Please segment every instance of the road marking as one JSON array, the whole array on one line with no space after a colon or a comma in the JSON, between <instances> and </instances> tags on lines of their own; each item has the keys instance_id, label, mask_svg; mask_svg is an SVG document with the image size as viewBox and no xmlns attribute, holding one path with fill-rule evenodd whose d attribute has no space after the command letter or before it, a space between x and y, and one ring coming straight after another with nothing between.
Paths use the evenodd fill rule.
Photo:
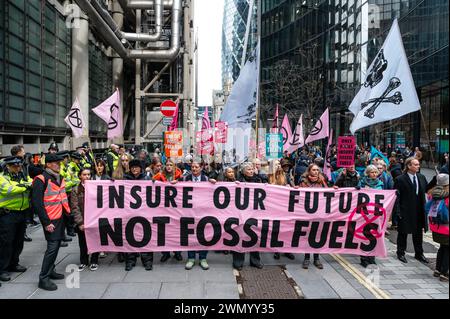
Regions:
<instances>
[{"instance_id":1,"label":"road marking","mask_svg":"<svg viewBox=\"0 0 450 319\"><path fill-rule=\"evenodd\" d=\"M352 265L343 257L337 254L331 254L332 257L352 275L367 289L378 299L391 299L391 297L381 289L377 286L362 273L356 268Z\"/></svg>"}]
</instances>

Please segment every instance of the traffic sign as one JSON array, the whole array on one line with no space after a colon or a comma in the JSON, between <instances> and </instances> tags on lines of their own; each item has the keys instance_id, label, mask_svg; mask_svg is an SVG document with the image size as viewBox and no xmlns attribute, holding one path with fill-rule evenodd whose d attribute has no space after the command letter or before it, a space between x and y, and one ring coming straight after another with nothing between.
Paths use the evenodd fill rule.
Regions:
<instances>
[{"instance_id":1,"label":"traffic sign","mask_svg":"<svg viewBox=\"0 0 450 319\"><path fill-rule=\"evenodd\" d=\"M162 123L164 126L168 126L171 125L171 124L173 120L173 118L171 117L163 117L163 119Z\"/></svg>"},{"instance_id":2,"label":"traffic sign","mask_svg":"<svg viewBox=\"0 0 450 319\"><path fill-rule=\"evenodd\" d=\"M167 117L172 117L175 115L177 103L171 100L166 100L164 101L163 101L160 107L160 110L163 115Z\"/></svg>"}]
</instances>

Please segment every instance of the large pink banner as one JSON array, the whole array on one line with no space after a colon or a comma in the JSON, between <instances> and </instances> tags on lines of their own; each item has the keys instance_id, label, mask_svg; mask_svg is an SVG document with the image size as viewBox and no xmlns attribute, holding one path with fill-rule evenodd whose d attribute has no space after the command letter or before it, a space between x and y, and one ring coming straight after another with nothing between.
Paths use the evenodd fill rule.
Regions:
<instances>
[{"instance_id":1,"label":"large pink banner","mask_svg":"<svg viewBox=\"0 0 450 319\"><path fill-rule=\"evenodd\" d=\"M89 252L142 252L161 251L216 250L307 253L340 253L384 257L388 256L383 238L396 198L395 191L340 189L296 189L272 185L223 183L213 185L209 183L179 183L175 185L145 181L89 181L86 186L85 207L85 227Z\"/></svg>"}]
</instances>

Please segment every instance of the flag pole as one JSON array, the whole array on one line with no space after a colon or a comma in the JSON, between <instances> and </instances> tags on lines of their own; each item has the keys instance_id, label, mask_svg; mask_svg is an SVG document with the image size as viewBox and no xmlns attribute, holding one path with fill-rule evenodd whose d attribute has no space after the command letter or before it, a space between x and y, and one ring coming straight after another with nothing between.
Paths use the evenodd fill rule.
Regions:
<instances>
[{"instance_id":1,"label":"flag pole","mask_svg":"<svg viewBox=\"0 0 450 319\"><path fill-rule=\"evenodd\" d=\"M92 147L90 139L90 137L88 137L89 152L91 155L94 162L95 170L97 171L95 172L97 175L98 169L97 163L96 161L94 153L93 155Z\"/></svg>"},{"instance_id":2,"label":"flag pole","mask_svg":"<svg viewBox=\"0 0 450 319\"><path fill-rule=\"evenodd\" d=\"M421 117L425 131L426 136L428 143L431 157L433 164L434 167L436 164L433 152L431 148L431 141L429 135L428 130L423 113L421 107L420 111ZM420 142L419 143L420 145Z\"/></svg>"}]
</instances>

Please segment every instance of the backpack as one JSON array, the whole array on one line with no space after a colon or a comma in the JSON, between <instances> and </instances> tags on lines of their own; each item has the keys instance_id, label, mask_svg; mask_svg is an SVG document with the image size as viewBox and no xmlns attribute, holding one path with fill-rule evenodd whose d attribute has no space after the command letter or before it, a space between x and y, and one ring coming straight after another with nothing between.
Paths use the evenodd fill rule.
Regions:
<instances>
[{"instance_id":1,"label":"backpack","mask_svg":"<svg viewBox=\"0 0 450 319\"><path fill-rule=\"evenodd\" d=\"M447 224L449 223L448 208L445 203L445 199L440 199L442 200L431 200L427 205L427 213L431 224L440 225Z\"/></svg>"}]
</instances>

